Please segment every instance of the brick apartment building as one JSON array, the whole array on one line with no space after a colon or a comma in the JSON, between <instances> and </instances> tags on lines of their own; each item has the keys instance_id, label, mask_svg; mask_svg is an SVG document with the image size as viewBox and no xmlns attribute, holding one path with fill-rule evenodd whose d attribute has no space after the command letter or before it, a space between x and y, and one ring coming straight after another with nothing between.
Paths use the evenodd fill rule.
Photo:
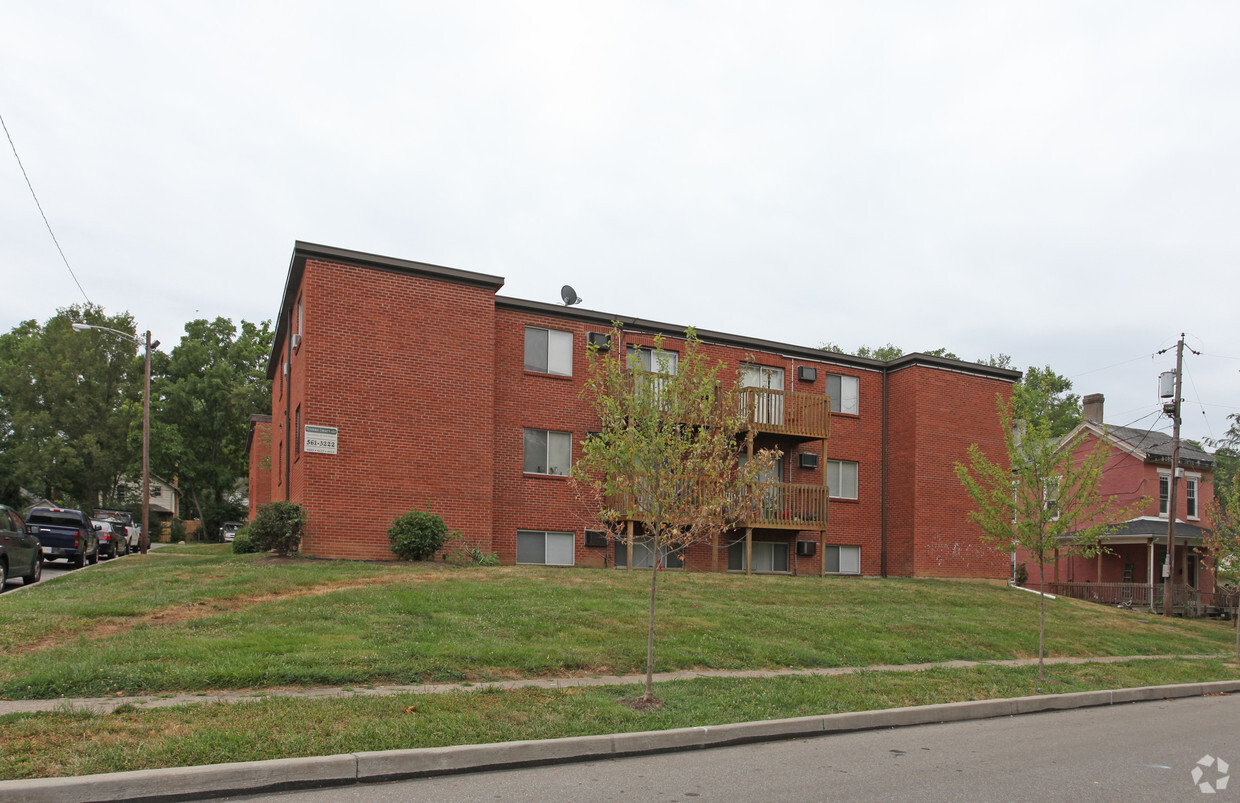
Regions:
<instances>
[{"instance_id":1,"label":"brick apartment building","mask_svg":"<svg viewBox=\"0 0 1240 803\"><path fill-rule=\"evenodd\" d=\"M683 348L684 327L577 308L498 296L500 277L298 242L292 256L268 369L273 385L273 410L253 417L250 440L251 513L269 499L292 500L306 507L309 523L302 553L321 558L392 559L385 531L397 515L427 504L471 544L508 562L588 566L650 566L650 550L598 542L592 513L577 499L565 475L585 436L600 427L581 391L587 371L587 339L620 321L622 342L609 345L638 355L662 334L668 352ZM697 331L707 353L739 371L760 400L750 421L761 446L776 445L783 451L776 506L727 543L694 546L684 555L663 556L665 566L695 570L1007 578L1011 558L984 546L966 516L971 504L952 471L971 442L996 455L1004 448L994 397L1009 397L1018 372L921 354L880 361L725 333Z\"/></svg>"}]
</instances>

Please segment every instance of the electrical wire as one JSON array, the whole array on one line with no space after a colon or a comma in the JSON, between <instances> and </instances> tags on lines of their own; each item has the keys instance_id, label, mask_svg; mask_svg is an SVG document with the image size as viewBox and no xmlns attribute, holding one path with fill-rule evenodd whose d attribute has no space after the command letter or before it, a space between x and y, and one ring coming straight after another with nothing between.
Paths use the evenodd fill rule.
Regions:
<instances>
[{"instance_id":1,"label":"electrical wire","mask_svg":"<svg viewBox=\"0 0 1240 803\"><path fill-rule=\"evenodd\" d=\"M0 114L0 124L3 128L22 174L48 231L65 265L87 304L92 306L92 303L74 272L55 235L24 167L10 133Z\"/></svg>"}]
</instances>

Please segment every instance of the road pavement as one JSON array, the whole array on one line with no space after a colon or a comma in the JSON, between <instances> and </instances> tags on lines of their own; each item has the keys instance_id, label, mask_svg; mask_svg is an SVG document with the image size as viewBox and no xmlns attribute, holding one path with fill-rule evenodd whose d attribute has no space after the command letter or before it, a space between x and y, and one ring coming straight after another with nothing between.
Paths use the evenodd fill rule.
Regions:
<instances>
[{"instance_id":1,"label":"road pavement","mask_svg":"<svg viewBox=\"0 0 1240 803\"><path fill-rule=\"evenodd\" d=\"M726 747L690 753L669 753L318 790L241 797L237 800L288 803L335 803L428 800L444 803L483 801L706 801L929 800L933 801L1240 800L1240 777L1230 786L1230 773L1240 774L1240 694L1148 702L1011 717L886 729ZM1197 784L1210 784L1210 794Z\"/></svg>"}]
</instances>

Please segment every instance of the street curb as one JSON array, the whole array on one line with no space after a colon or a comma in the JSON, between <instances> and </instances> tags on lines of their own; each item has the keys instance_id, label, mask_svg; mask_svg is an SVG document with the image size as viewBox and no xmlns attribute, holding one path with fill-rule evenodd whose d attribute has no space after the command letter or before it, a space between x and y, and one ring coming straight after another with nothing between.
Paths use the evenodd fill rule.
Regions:
<instances>
[{"instance_id":1,"label":"street curb","mask_svg":"<svg viewBox=\"0 0 1240 803\"><path fill-rule=\"evenodd\" d=\"M0 799L17 803L73 803L130 800L146 801L199 799L301 788L325 787L675 751L918 725L994 718L1053 711L1240 692L1240 680L1220 681L963 702L656 731L335 755L29 780L0 781Z\"/></svg>"}]
</instances>

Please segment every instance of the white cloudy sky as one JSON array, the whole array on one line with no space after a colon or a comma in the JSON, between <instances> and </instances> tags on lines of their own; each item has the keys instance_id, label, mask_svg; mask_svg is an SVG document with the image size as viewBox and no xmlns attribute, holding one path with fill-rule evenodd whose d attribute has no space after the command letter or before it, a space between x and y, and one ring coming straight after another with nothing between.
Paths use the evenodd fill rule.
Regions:
<instances>
[{"instance_id":1,"label":"white cloudy sky","mask_svg":"<svg viewBox=\"0 0 1240 803\"><path fill-rule=\"evenodd\" d=\"M276 312L295 239L505 276L504 295L555 302L561 284L572 283L588 308L813 346L829 340L848 348L892 342L908 351L945 347L969 359L1006 352L1019 367L1048 364L1074 380L1077 391L1106 393L1108 423L1169 427L1157 418L1156 381L1180 332L1201 355L1187 357L1185 434L1218 437L1240 405L1240 317L1235 314L1240 226L1240 5L1234 2L720 2L28 2L0 1L0 112L61 245L89 298L111 312L128 311L168 347L192 317L271 318ZM0 154L0 331L83 299L44 226L11 152Z\"/></svg>"}]
</instances>

